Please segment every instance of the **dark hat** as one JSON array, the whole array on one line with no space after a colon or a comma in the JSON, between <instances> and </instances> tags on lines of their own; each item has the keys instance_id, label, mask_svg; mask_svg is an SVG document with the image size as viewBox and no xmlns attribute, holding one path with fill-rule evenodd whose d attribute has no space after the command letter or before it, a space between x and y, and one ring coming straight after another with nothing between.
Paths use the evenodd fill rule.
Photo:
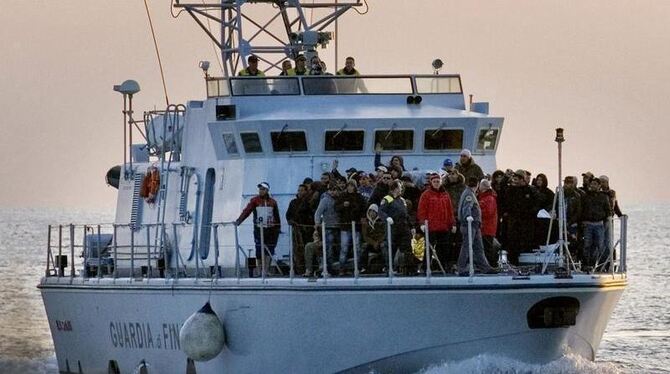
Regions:
<instances>
[{"instance_id":1,"label":"dark hat","mask_svg":"<svg viewBox=\"0 0 670 374\"><path fill-rule=\"evenodd\" d=\"M299 60L301 60L306 61L306 57L303 55L299 55L296 57L296 61Z\"/></svg>"},{"instance_id":2,"label":"dark hat","mask_svg":"<svg viewBox=\"0 0 670 374\"><path fill-rule=\"evenodd\" d=\"M437 173L430 173L428 178L431 182L434 179L440 179L440 175Z\"/></svg>"},{"instance_id":3,"label":"dark hat","mask_svg":"<svg viewBox=\"0 0 670 374\"><path fill-rule=\"evenodd\" d=\"M527 172L525 170L521 169L517 169L514 173L514 175L517 175L525 178L527 174Z\"/></svg>"},{"instance_id":4,"label":"dark hat","mask_svg":"<svg viewBox=\"0 0 670 374\"><path fill-rule=\"evenodd\" d=\"M590 178L594 178L594 174L592 172L588 171L589 172L582 173L582 176L586 176Z\"/></svg>"},{"instance_id":5,"label":"dark hat","mask_svg":"<svg viewBox=\"0 0 670 374\"><path fill-rule=\"evenodd\" d=\"M450 158L446 158L443 162L443 166L453 166L453 163L451 159Z\"/></svg>"},{"instance_id":6,"label":"dark hat","mask_svg":"<svg viewBox=\"0 0 670 374\"><path fill-rule=\"evenodd\" d=\"M247 61L250 62L258 62L258 57L254 55L251 55L249 56Z\"/></svg>"},{"instance_id":7,"label":"dark hat","mask_svg":"<svg viewBox=\"0 0 670 374\"><path fill-rule=\"evenodd\" d=\"M312 182L313 184L313 179L311 178L307 177L303 180L302 184L307 185L311 184Z\"/></svg>"},{"instance_id":8,"label":"dark hat","mask_svg":"<svg viewBox=\"0 0 670 374\"><path fill-rule=\"evenodd\" d=\"M257 185L257 188L263 188L267 190L271 189L270 188L269 184L266 182L262 182Z\"/></svg>"},{"instance_id":9,"label":"dark hat","mask_svg":"<svg viewBox=\"0 0 670 374\"><path fill-rule=\"evenodd\" d=\"M356 173L357 171L357 169L353 167L352 167L348 169L347 168L346 173Z\"/></svg>"},{"instance_id":10,"label":"dark hat","mask_svg":"<svg viewBox=\"0 0 670 374\"><path fill-rule=\"evenodd\" d=\"M376 168L377 171L382 171L380 172L387 173L388 171L388 170L385 166L381 165Z\"/></svg>"}]
</instances>

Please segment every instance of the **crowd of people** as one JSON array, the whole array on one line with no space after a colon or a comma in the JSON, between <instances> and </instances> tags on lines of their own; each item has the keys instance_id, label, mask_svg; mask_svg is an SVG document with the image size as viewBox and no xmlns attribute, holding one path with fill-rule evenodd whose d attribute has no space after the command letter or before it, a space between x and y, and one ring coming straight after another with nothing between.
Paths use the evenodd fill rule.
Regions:
<instances>
[{"instance_id":1,"label":"crowd of people","mask_svg":"<svg viewBox=\"0 0 670 374\"><path fill-rule=\"evenodd\" d=\"M292 76L315 75L333 75L328 73L326 64L316 55L311 57L309 67L307 64L307 58L302 54L295 57L295 69L289 59L282 62L280 76ZM265 76L264 72L258 68L259 59L256 55L252 55L247 58L247 67L238 72L238 76L255 76L260 77ZM355 67L355 60L352 56L345 58L345 67L337 71L335 75L361 76L359 72Z\"/></svg>"},{"instance_id":2,"label":"crowd of people","mask_svg":"<svg viewBox=\"0 0 670 374\"><path fill-rule=\"evenodd\" d=\"M350 168L341 174L337 160L333 161L331 171L322 173L318 181L306 177L286 210L286 220L292 227L292 245L295 272L307 277L314 276L319 268L325 242L327 273L344 275L352 271L351 260L353 248L358 249L358 265L361 272L375 273L388 271L390 251L392 270L406 276L425 271L426 263L434 270L469 275L469 250L471 237L475 270L479 273L496 273L501 250L506 251L509 265L519 265L519 254L556 241L558 236L557 224L544 217L556 217L557 203L554 191L548 187L547 177L541 173L534 176L526 170L498 170L486 176L468 149L463 149L456 163L446 158L439 171L406 170L402 156L393 156L387 165L382 164L380 153L375 154L374 173ZM595 177L590 171L582 174L582 186L578 188L576 176L565 177L563 185L569 247L573 260L582 262L585 267L592 267L607 260L609 245L610 217L622 215L607 176ZM255 226L256 258L273 255L281 226L277 202L270 195L270 186L264 182L258 185L259 195L252 199L237 220L238 225L253 213ZM425 260L427 245L431 249L429 262ZM266 247L266 251L261 251L261 241ZM271 259L267 258L262 262L268 265Z\"/></svg>"}]
</instances>

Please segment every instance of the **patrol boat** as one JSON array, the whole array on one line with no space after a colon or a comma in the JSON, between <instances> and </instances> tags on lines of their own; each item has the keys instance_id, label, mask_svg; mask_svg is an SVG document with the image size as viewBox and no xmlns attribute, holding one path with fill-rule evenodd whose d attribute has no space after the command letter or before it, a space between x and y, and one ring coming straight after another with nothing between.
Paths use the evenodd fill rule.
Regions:
<instances>
[{"instance_id":1,"label":"patrol boat","mask_svg":"<svg viewBox=\"0 0 670 374\"><path fill-rule=\"evenodd\" d=\"M248 55L255 54L274 71L284 59L303 53L310 58L333 38L330 31L339 17L364 4L359 1L264 1L224 0L213 3L174 3L174 7L191 15L222 51L224 77L211 77L206 62L202 62L207 98L136 115L131 104L141 87L133 80L114 87L124 98L124 163L109 170L107 181L119 190L114 224L49 225L46 272L39 285L51 330L60 373L220 373L411 372L449 360L460 360L483 354L499 355L531 363L549 362L571 352L593 360L610 315L626 285L626 225L624 219L603 271L585 273L571 260L563 233L556 244L528 255L536 264L491 275L475 274L471 265L468 277L427 269L421 276L404 277L392 272L362 277L355 266L354 276L305 278L296 275L292 263L291 229L285 222L272 263L273 277L254 265L252 223L233 223L261 180L269 184L283 214L296 187L306 177L318 178L334 159L361 170L372 170L376 143L383 145L382 156L401 155L406 163L422 170L434 169L445 159L468 147L485 171L493 171L504 118L489 114L488 103L465 101L460 75L441 74L438 60L431 75L238 77L233 73L245 67ZM564 232L565 215L559 187L558 226ZM205 20L221 23L220 37L205 25ZM253 17L274 12L270 24ZM271 22L276 19L285 35L275 34ZM323 16L315 20L305 15L314 9ZM564 136L559 132L556 138L559 150ZM268 44L255 43L261 33ZM253 7L262 8L268 13L248 11ZM353 250L353 262L361 261Z\"/></svg>"}]
</instances>

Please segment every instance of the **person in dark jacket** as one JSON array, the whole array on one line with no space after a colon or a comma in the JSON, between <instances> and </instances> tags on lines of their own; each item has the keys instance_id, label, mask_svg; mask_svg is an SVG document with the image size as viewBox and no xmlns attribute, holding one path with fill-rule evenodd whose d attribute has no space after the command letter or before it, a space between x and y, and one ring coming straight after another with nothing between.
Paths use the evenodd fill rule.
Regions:
<instances>
[{"instance_id":1,"label":"person in dark jacket","mask_svg":"<svg viewBox=\"0 0 670 374\"><path fill-rule=\"evenodd\" d=\"M475 178L478 181L484 178L484 174L480 166L476 164L472 156L471 151L467 149L463 149L460 154L459 162L455 165L455 169L464 176L466 180L471 177Z\"/></svg>"},{"instance_id":2,"label":"person in dark jacket","mask_svg":"<svg viewBox=\"0 0 670 374\"><path fill-rule=\"evenodd\" d=\"M391 227L391 250L390 252L393 257L399 251L397 259L399 270L405 275L409 275L413 268L414 264L411 252L411 229L408 212L405 201L402 197L402 183L399 181L394 181L389 188L389 194L382 199L380 209L380 216L387 221L390 217Z\"/></svg>"},{"instance_id":3,"label":"person in dark jacket","mask_svg":"<svg viewBox=\"0 0 670 374\"><path fill-rule=\"evenodd\" d=\"M389 192L389 187L393 180L390 173L387 171L381 173L381 180L378 181L368 201L368 205L373 204L381 205L381 201Z\"/></svg>"},{"instance_id":4,"label":"person in dark jacket","mask_svg":"<svg viewBox=\"0 0 670 374\"><path fill-rule=\"evenodd\" d=\"M526 178L527 174L524 170L520 169L515 171L512 180L512 184L507 190L505 198L505 209L503 213L503 219L506 223L506 234L503 246L508 253L508 261L514 265L518 265L518 258L520 253L525 252L529 252L535 247L534 232L534 225L538 211L536 191L526 183Z\"/></svg>"},{"instance_id":5,"label":"person in dark jacket","mask_svg":"<svg viewBox=\"0 0 670 374\"><path fill-rule=\"evenodd\" d=\"M257 185L259 191L258 195L252 198L235 222L238 227L249 215L253 213L254 232L254 239L256 250L256 258L259 265L264 264L265 266L262 271L267 274L271 260L269 255L273 256L281 228L281 224L278 206L277 202L269 194L270 187L267 182L263 182ZM261 239L261 229L263 232L263 242ZM262 247L264 243L265 251Z\"/></svg>"},{"instance_id":6,"label":"person in dark jacket","mask_svg":"<svg viewBox=\"0 0 670 374\"><path fill-rule=\"evenodd\" d=\"M612 213L608 196L600 191L601 185L599 178L592 178L589 183L588 190L582 200L582 221L584 233L584 256L587 266L595 266L597 262L607 257L604 238L605 228L604 222Z\"/></svg>"},{"instance_id":7,"label":"person in dark jacket","mask_svg":"<svg viewBox=\"0 0 670 374\"><path fill-rule=\"evenodd\" d=\"M313 214L309 204L309 191L307 185L300 184L296 196L290 203L286 213L286 217L288 224L292 226L293 260L296 274L302 274L305 270L305 262L304 251L305 245L312 238L313 226L314 225Z\"/></svg>"},{"instance_id":8,"label":"person in dark jacket","mask_svg":"<svg viewBox=\"0 0 670 374\"><path fill-rule=\"evenodd\" d=\"M444 188L451 198L452 207L457 208L461 196L466 187L465 184L465 177L456 170L453 169L447 173L443 182ZM449 269L456 265L457 260L461 245L462 234L458 230L460 229L460 225L456 224L452 230L452 235L449 236L449 248L447 251L447 259L446 268ZM454 219L457 224L459 222L458 209L454 209Z\"/></svg>"},{"instance_id":9,"label":"person in dark jacket","mask_svg":"<svg viewBox=\"0 0 670 374\"><path fill-rule=\"evenodd\" d=\"M577 178L573 176L566 176L564 179L563 188L563 192L565 204L567 230L569 245L568 247L572 256L574 261L580 261L582 252L581 247L580 223L581 219L581 202L582 196L577 187ZM558 211L558 206L555 206L555 211Z\"/></svg>"},{"instance_id":10,"label":"person in dark jacket","mask_svg":"<svg viewBox=\"0 0 670 374\"><path fill-rule=\"evenodd\" d=\"M379 217L379 208L376 204L372 204L367 208L366 219L362 226L363 248L361 259L361 263L369 266L371 261L370 252L381 255L383 259L382 265L379 269L388 263L388 253L386 244L386 222Z\"/></svg>"},{"instance_id":11,"label":"person in dark jacket","mask_svg":"<svg viewBox=\"0 0 670 374\"><path fill-rule=\"evenodd\" d=\"M552 211L555 193L550 189L548 187L548 181L545 174L539 173L534 180L533 185L535 189L537 198L537 209L543 209L548 212ZM547 244L547 236L551 220L549 219L536 217L535 224L535 248ZM552 226L552 233L550 238L550 242L554 242L558 239L557 223Z\"/></svg>"},{"instance_id":12,"label":"person in dark jacket","mask_svg":"<svg viewBox=\"0 0 670 374\"><path fill-rule=\"evenodd\" d=\"M618 204L616 196L616 192L609 187L609 179L606 175L602 175L598 178L601 183L601 191L607 196L610 203L612 214L605 221L605 234L604 232L605 243L604 248L609 250L610 244L610 240L612 233L612 223L611 218L615 215L620 218L623 214Z\"/></svg>"},{"instance_id":13,"label":"person in dark jacket","mask_svg":"<svg viewBox=\"0 0 670 374\"><path fill-rule=\"evenodd\" d=\"M337 197L335 203L335 208L340 221L340 245L339 262L340 266L339 271L340 275L344 275L346 262L348 258L350 244L359 243L360 233L360 223L366 207L365 200L357 191L357 183L354 179L347 181L346 190ZM355 222L357 234L353 235L351 222Z\"/></svg>"},{"instance_id":14,"label":"person in dark jacket","mask_svg":"<svg viewBox=\"0 0 670 374\"><path fill-rule=\"evenodd\" d=\"M447 262L449 246L449 237L455 222L453 208L449 194L442 188L440 178L436 172L429 176L430 183L430 187L425 190L419 199L417 215L417 220L419 225L424 225L425 221L429 221L427 229L429 234L430 245L435 248L435 251L441 263L446 264Z\"/></svg>"},{"instance_id":15,"label":"person in dark jacket","mask_svg":"<svg viewBox=\"0 0 670 374\"><path fill-rule=\"evenodd\" d=\"M397 155L393 155L390 160L389 164L387 165L387 169L390 169L392 167L400 167L401 173L405 171L404 160L402 156ZM378 142L375 148L374 166L376 170L379 166L383 166L381 159L381 152L383 149L382 145Z\"/></svg>"}]
</instances>

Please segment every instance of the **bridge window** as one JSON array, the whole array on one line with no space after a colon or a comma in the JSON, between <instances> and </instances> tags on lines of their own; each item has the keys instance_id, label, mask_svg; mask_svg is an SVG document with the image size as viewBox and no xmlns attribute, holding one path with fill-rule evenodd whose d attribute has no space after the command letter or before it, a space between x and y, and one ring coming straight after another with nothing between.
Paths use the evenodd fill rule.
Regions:
<instances>
[{"instance_id":1,"label":"bridge window","mask_svg":"<svg viewBox=\"0 0 670 374\"><path fill-rule=\"evenodd\" d=\"M282 131L278 132L271 132L271 138L273 150L275 152L303 152L307 151L307 144L305 132L301 131Z\"/></svg>"},{"instance_id":2,"label":"bridge window","mask_svg":"<svg viewBox=\"0 0 670 374\"><path fill-rule=\"evenodd\" d=\"M243 145L245 153L263 153L262 147L258 133L254 133L250 132L251 133L240 133L240 135Z\"/></svg>"},{"instance_id":3,"label":"bridge window","mask_svg":"<svg viewBox=\"0 0 670 374\"><path fill-rule=\"evenodd\" d=\"M484 151L495 150L499 133L499 129L493 128L489 128L487 129L483 129L479 131L477 150Z\"/></svg>"},{"instance_id":4,"label":"bridge window","mask_svg":"<svg viewBox=\"0 0 670 374\"><path fill-rule=\"evenodd\" d=\"M459 150L463 148L463 130L459 129L426 129L424 135L424 148L427 150Z\"/></svg>"},{"instance_id":5,"label":"bridge window","mask_svg":"<svg viewBox=\"0 0 670 374\"><path fill-rule=\"evenodd\" d=\"M418 94L439 94L452 93L461 94L462 92L460 77L456 76L433 76L429 77L416 77L415 81Z\"/></svg>"},{"instance_id":6,"label":"bridge window","mask_svg":"<svg viewBox=\"0 0 670 374\"><path fill-rule=\"evenodd\" d=\"M362 151L364 144L364 131L341 131L326 131L325 138L325 151Z\"/></svg>"},{"instance_id":7,"label":"bridge window","mask_svg":"<svg viewBox=\"0 0 670 374\"><path fill-rule=\"evenodd\" d=\"M230 133L224 133L223 135L223 139L226 150L229 156L230 155L238 155L239 153L235 139L234 134Z\"/></svg>"},{"instance_id":8,"label":"bridge window","mask_svg":"<svg viewBox=\"0 0 670 374\"><path fill-rule=\"evenodd\" d=\"M392 129L390 130L380 130L375 132L375 144L381 145L382 149L394 151L401 150L413 150L413 140L414 132L411 130L398 130Z\"/></svg>"}]
</instances>

